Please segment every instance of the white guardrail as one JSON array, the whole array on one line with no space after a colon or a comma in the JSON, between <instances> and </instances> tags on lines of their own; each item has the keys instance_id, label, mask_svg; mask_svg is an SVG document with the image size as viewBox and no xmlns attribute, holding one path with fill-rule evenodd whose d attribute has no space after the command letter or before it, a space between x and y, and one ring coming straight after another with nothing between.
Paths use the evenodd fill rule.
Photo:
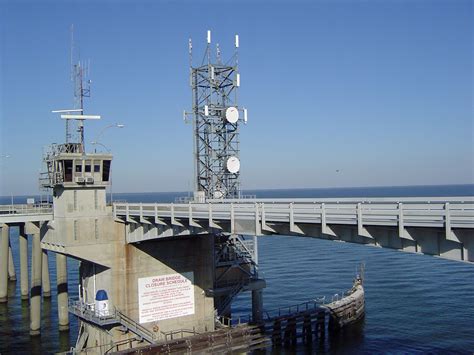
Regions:
<instances>
[{"instance_id":1,"label":"white guardrail","mask_svg":"<svg viewBox=\"0 0 474 355\"><path fill-rule=\"evenodd\" d=\"M256 219L264 225L268 223L283 223L359 225L374 226L433 227L460 228L474 228L474 196L466 197L386 198L295 199L209 200L205 203L188 203L184 204L162 203L114 203L114 216L128 221L132 218L141 219L145 218L151 222L162 223L164 219L169 220L172 225L178 220L204 220L215 221L252 220Z\"/></svg>"},{"instance_id":2,"label":"white guardrail","mask_svg":"<svg viewBox=\"0 0 474 355\"><path fill-rule=\"evenodd\" d=\"M33 205L25 204L1 205L0 206L0 215L29 215L48 214L52 214L53 210L52 204L48 204L44 203L45 204L37 204Z\"/></svg>"}]
</instances>

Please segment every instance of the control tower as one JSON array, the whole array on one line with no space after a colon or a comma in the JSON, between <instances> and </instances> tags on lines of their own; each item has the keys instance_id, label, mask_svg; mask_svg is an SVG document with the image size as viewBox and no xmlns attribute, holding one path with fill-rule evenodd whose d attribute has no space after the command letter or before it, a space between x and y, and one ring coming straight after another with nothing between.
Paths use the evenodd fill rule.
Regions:
<instances>
[{"instance_id":1,"label":"control tower","mask_svg":"<svg viewBox=\"0 0 474 355\"><path fill-rule=\"evenodd\" d=\"M84 78L86 70L80 62L72 67L73 71L75 109L55 110L65 122L66 131L65 143L50 145L43 158L45 170L40 177L40 187L44 189L51 189L53 198L53 212L59 228L64 227L69 231L73 232L71 238L78 241L80 234L98 237L102 228L100 218L111 214L106 209L106 190L110 183L112 155L108 153L87 153L84 140L84 125L86 121L100 120L100 115L84 115L84 97L90 97L90 80L86 83Z\"/></svg>"}]
</instances>

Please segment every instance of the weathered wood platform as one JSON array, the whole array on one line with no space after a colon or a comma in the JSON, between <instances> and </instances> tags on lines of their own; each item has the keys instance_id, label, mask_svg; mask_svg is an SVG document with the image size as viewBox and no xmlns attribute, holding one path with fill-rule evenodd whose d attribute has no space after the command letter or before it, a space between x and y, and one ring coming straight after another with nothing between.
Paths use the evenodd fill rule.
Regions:
<instances>
[{"instance_id":1,"label":"weathered wood platform","mask_svg":"<svg viewBox=\"0 0 474 355\"><path fill-rule=\"evenodd\" d=\"M110 353L119 354L174 354L192 352L206 353L235 352L247 352L261 348L265 348L270 344L269 339L265 337L260 326L256 325L243 324L232 328L224 328L213 332L209 332L183 338L145 346L126 349L120 349L121 346L125 347L128 344L117 345L117 348L111 349Z\"/></svg>"}]
</instances>

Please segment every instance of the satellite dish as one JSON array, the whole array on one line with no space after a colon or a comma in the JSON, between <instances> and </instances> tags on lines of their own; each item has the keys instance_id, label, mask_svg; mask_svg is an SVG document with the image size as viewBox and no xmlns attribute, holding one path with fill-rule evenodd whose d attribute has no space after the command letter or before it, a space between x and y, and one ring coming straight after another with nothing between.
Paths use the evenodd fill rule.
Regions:
<instances>
[{"instance_id":1,"label":"satellite dish","mask_svg":"<svg viewBox=\"0 0 474 355\"><path fill-rule=\"evenodd\" d=\"M240 169L240 162L238 158L234 156L230 156L232 157L229 157L226 164L227 170L231 173L237 173Z\"/></svg>"},{"instance_id":2,"label":"satellite dish","mask_svg":"<svg viewBox=\"0 0 474 355\"><path fill-rule=\"evenodd\" d=\"M224 195L223 191L219 190L215 190L214 193L214 198L216 199L220 199L224 197Z\"/></svg>"},{"instance_id":3,"label":"satellite dish","mask_svg":"<svg viewBox=\"0 0 474 355\"><path fill-rule=\"evenodd\" d=\"M237 108L233 107L230 107L226 109L225 116L226 120L230 123L235 123L237 122L239 118L239 114Z\"/></svg>"}]
</instances>

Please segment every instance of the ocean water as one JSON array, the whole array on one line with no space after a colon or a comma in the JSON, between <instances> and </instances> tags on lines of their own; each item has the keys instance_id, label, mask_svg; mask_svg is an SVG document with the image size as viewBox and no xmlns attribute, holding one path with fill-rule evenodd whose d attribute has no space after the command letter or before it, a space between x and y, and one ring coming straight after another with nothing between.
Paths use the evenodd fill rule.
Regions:
<instances>
[{"instance_id":1,"label":"ocean water","mask_svg":"<svg viewBox=\"0 0 474 355\"><path fill-rule=\"evenodd\" d=\"M267 281L267 287L264 291L264 308L270 310L303 302L323 296L327 299L351 286L356 268L361 262L365 263L366 316L363 321L331 337L322 348L306 348L300 345L294 349L279 349L273 352L300 353L404 353L459 353L472 354L474 350L474 265L422 255L410 254L388 249L295 236L265 236L258 238L260 271ZM18 243L17 232L13 228L11 238L18 281L9 283L9 304L0 304L0 353L50 353L67 350L74 345L78 329L77 320L70 316L71 328L69 332L58 333L55 281L55 263L54 254L50 254L52 298L43 300L42 315L42 333L40 337L29 337L29 312L28 303L20 300ZM325 189L271 190L246 191L259 197L360 197L409 196L474 196L474 185ZM176 196L185 196L187 193L144 193L140 194L114 194L114 200L126 200L130 202L173 202ZM251 312L250 293L243 293L237 297L232 306L233 314L245 316ZM69 295L77 298L77 278L78 262L68 258ZM10 204L10 197L0 198L0 204ZM14 203L23 203L26 197L14 197Z\"/></svg>"}]
</instances>

